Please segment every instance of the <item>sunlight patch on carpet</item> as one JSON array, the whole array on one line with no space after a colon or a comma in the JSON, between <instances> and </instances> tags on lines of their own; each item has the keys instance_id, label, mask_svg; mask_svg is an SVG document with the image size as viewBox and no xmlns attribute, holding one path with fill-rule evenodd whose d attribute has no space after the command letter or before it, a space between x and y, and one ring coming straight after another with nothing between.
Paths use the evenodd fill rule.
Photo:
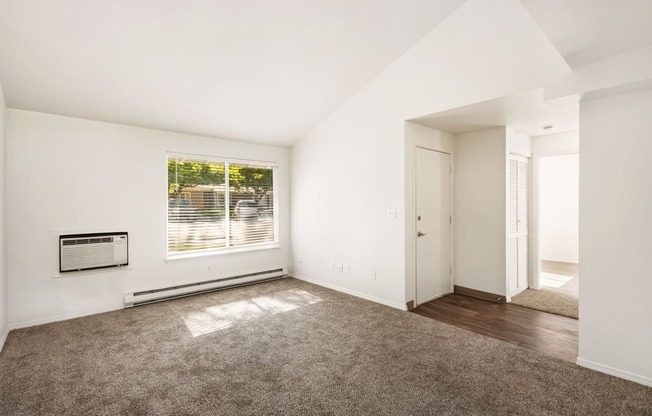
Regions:
<instances>
[{"instance_id":1,"label":"sunlight patch on carpet","mask_svg":"<svg viewBox=\"0 0 652 416\"><path fill-rule=\"evenodd\" d=\"M194 312L182 318L189 332L195 337L230 328L238 323L293 310L313 304L320 303L322 299L304 290L292 289L274 293L268 296L263 296L207 308L200 312Z\"/></svg>"},{"instance_id":2,"label":"sunlight patch on carpet","mask_svg":"<svg viewBox=\"0 0 652 416\"><path fill-rule=\"evenodd\" d=\"M561 287L573 279L573 276L569 276L545 272L541 272L540 277L540 282L541 286L556 288L560 288Z\"/></svg>"}]
</instances>

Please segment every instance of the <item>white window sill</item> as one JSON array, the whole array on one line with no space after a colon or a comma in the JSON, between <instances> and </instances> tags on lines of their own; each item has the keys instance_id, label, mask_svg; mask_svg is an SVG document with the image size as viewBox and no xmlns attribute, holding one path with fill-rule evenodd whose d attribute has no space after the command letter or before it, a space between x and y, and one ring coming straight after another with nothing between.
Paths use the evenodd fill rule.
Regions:
<instances>
[{"instance_id":1,"label":"white window sill","mask_svg":"<svg viewBox=\"0 0 652 416\"><path fill-rule=\"evenodd\" d=\"M209 257L219 256L232 254L245 253L268 250L281 248L280 243L266 243L264 244L239 247L234 247L226 249L218 249L202 251L195 251L186 253L172 254L168 254L165 260L167 262L172 262L197 259Z\"/></svg>"}]
</instances>

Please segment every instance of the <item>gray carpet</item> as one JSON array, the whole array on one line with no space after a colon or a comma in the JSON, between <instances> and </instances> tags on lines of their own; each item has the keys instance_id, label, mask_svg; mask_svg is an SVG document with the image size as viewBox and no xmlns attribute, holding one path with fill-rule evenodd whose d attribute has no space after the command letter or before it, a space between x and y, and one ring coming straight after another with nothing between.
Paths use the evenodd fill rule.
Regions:
<instances>
[{"instance_id":1,"label":"gray carpet","mask_svg":"<svg viewBox=\"0 0 652 416\"><path fill-rule=\"evenodd\" d=\"M0 356L0 414L10 415L450 415L652 415L652 389L586 369L535 352L421 317L288 278L283 280L51 324L11 332Z\"/></svg>"},{"instance_id":2,"label":"gray carpet","mask_svg":"<svg viewBox=\"0 0 652 416\"><path fill-rule=\"evenodd\" d=\"M544 289L537 290L531 289L527 289L512 298L511 303L521 306L529 308L578 319L579 313L579 302L577 298L560 292Z\"/></svg>"}]
</instances>

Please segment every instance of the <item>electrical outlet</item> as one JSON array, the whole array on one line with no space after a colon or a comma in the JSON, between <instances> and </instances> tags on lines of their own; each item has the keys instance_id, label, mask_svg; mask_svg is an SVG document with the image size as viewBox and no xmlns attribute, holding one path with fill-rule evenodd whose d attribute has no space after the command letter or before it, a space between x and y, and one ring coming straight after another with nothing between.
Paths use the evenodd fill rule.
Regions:
<instances>
[{"instance_id":1,"label":"electrical outlet","mask_svg":"<svg viewBox=\"0 0 652 416\"><path fill-rule=\"evenodd\" d=\"M331 270L334 271L336 270L336 265L335 261L332 261L331 264Z\"/></svg>"},{"instance_id":2,"label":"electrical outlet","mask_svg":"<svg viewBox=\"0 0 652 416\"><path fill-rule=\"evenodd\" d=\"M344 266L343 264L339 264L338 266L338 270L341 274L344 270Z\"/></svg>"},{"instance_id":3,"label":"electrical outlet","mask_svg":"<svg viewBox=\"0 0 652 416\"><path fill-rule=\"evenodd\" d=\"M212 266L210 265L208 265L208 271L212 271Z\"/></svg>"},{"instance_id":4,"label":"electrical outlet","mask_svg":"<svg viewBox=\"0 0 652 416\"><path fill-rule=\"evenodd\" d=\"M374 280L376 280L376 271L373 271L371 275L371 279Z\"/></svg>"},{"instance_id":5,"label":"electrical outlet","mask_svg":"<svg viewBox=\"0 0 652 416\"><path fill-rule=\"evenodd\" d=\"M347 273L350 273L351 271L351 266L347 264L346 266L345 264L345 269Z\"/></svg>"}]
</instances>

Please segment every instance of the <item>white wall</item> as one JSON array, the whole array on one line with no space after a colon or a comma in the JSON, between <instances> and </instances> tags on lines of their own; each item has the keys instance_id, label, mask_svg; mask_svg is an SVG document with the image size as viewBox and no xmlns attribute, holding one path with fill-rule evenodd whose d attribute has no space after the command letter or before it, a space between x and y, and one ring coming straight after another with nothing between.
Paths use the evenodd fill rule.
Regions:
<instances>
[{"instance_id":1,"label":"white wall","mask_svg":"<svg viewBox=\"0 0 652 416\"><path fill-rule=\"evenodd\" d=\"M454 182L454 219L455 285L500 295L506 296L506 127L490 129L457 135L455 139Z\"/></svg>"},{"instance_id":2,"label":"white wall","mask_svg":"<svg viewBox=\"0 0 652 416\"><path fill-rule=\"evenodd\" d=\"M538 156L542 157L547 156L569 154L579 153L579 131L570 131L561 133L532 137L532 152L533 156Z\"/></svg>"},{"instance_id":3,"label":"white wall","mask_svg":"<svg viewBox=\"0 0 652 416\"><path fill-rule=\"evenodd\" d=\"M7 162L8 231L9 319L12 326L23 325L113 309L122 308L124 292L140 288L157 287L190 282L251 270L285 267L289 266L289 149L272 147L193 136L10 109L7 113ZM279 162L280 238L282 248L265 251L217 256L195 260L165 262L166 246L167 182L166 151ZM78 231L96 231L101 229L128 230L130 238L130 270L113 271L53 279L53 230Z\"/></svg>"},{"instance_id":4,"label":"white wall","mask_svg":"<svg viewBox=\"0 0 652 416\"><path fill-rule=\"evenodd\" d=\"M579 233L581 270L579 335L580 339L578 363L638 381L652 386L652 319L652 303L649 298L652 291L652 276L650 264L652 249L652 195L649 184L652 173L652 117L652 89L639 92L580 103L581 131L579 214Z\"/></svg>"},{"instance_id":5,"label":"white wall","mask_svg":"<svg viewBox=\"0 0 652 416\"><path fill-rule=\"evenodd\" d=\"M292 148L292 216L293 274L321 284L360 294L401 308L414 295L406 292L406 273L405 166L405 120L448 109L539 87L569 68L518 0L469 0L298 143ZM341 274L330 271L332 261L351 264L351 274ZM398 209L398 219L387 218L387 209ZM377 276L376 281L370 277L374 270Z\"/></svg>"},{"instance_id":6,"label":"white wall","mask_svg":"<svg viewBox=\"0 0 652 416\"><path fill-rule=\"evenodd\" d=\"M7 202L6 193L6 146L5 123L6 106L2 87L0 84L0 350L1 350L8 332L8 309L7 278L6 234L6 206Z\"/></svg>"},{"instance_id":7,"label":"white wall","mask_svg":"<svg viewBox=\"0 0 652 416\"><path fill-rule=\"evenodd\" d=\"M454 156L454 135L411 122L405 122L405 205L404 209L405 215L405 288L406 302L416 299L416 223L416 208L415 204L416 182L416 167L415 163L417 146L450 154L452 163ZM454 236L451 232L451 248L453 248ZM452 259L455 252L451 249ZM451 196L451 208L453 203Z\"/></svg>"},{"instance_id":8,"label":"white wall","mask_svg":"<svg viewBox=\"0 0 652 416\"><path fill-rule=\"evenodd\" d=\"M578 239L579 227L578 223L579 181L579 154L551 156L541 158L539 175L540 221L540 253L541 259L573 263L578 263Z\"/></svg>"},{"instance_id":9,"label":"white wall","mask_svg":"<svg viewBox=\"0 0 652 416\"><path fill-rule=\"evenodd\" d=\"M543 157L560 155L577 154L579 151L579 131L572 131L533 137L532 140L531 177L530 232L530 279L529 283L532 288L539 289L540 285L539 276L541 271L540 262L541 258L540 239L540 214L539 210L540 200L540 163Z\"/></svg>"},{"instance_id":10,"label":"white wall","mask_svg":"<svg viewBox=\"0 0 652 416\"><path fill-rule=\"evenodd\" d=\"M531 157L532 151L532 139L527 135L523 133L519 132L515 130L510 126L506 126L506 149L507 155L512 154L519 155L527 158ZM506 161L506 167L508 170L508 164Z\"/></svg>"}]
</instances>

